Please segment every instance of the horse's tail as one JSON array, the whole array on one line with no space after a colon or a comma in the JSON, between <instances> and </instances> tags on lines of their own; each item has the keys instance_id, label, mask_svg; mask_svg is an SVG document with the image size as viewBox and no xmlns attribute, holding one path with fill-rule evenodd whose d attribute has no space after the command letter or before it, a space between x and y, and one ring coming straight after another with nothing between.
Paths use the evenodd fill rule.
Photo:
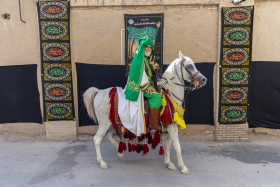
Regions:
<instances>
[{"instance_id":1,"label":"horse's tail","mask_svg":"<svg viewBox=\"0 0 280 187\"><path fill-rule=\"evenodd\" d=\"M92 87L88 89L87 89L83 95L83 100L89 116L93 119L95 123L97 123L96 112L95 114L94 103L94 99L99 90L97 89L99 88Z\"/></svg>"}]
</instances>

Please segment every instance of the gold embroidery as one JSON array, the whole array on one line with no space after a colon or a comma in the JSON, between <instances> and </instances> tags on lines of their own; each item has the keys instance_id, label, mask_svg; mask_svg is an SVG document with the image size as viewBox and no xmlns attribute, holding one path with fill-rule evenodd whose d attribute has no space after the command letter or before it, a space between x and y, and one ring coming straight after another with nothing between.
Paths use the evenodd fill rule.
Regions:
<instances>
[{"instance_id":1,"label":"gold embroidery","mask_svg":"<svg viewBox=\"0 0 280 187\"><path fill-rule=\"evenodd\" d=\"M148 58L146 58L144 57L145 66L145 70L148 76L151 77L152 77L152 72L149 62Z\"/></svg>"},{"instance_id":2,"label":"gold embroidery","mask_svg":"<svg viewBox=\"0 0 280 187\"><path fill-rule=\"evenodd\" d=\"M133 80L132 82L128 76L127 86L127 89L132 90L130 91L136 92L138 93L140 89L140 86L142 78L143 73L144 63L142 63L141 66L140 71L140 75L138 81L138 83L135 83Z\"/></svg>"},{"instance_id":3,"label":"gold embroidery","mask_svg":"<svg viewBox=\"0 0 280 187\"><path fill-rule=\"evenodd\" d=\"M147 89L150 85L148 81L145 85L144 83L144 86L141 86L141 90L143 90L143 91Z\"/></svg>"},{"instance_id":4,"label":"gold embroidery","mask_svg":"<svg viewBox=\"0 0 280 187\"><path fill-rule=\"evenodd\" d=\"M128 77L128 81L127 86L128 84L127 88L132 91L134 92L138 92L139 90L139 86L137 86L137 85L133 80L132 83Z\"/></svg>"},{"instance_id":5,"label":"gold embroidery","mask_svg":"<svg viewBox=\"0 0 280 187\"><path fill-rule=\"evenodd\" d=\"M145 83L142 85L140 86L143 87L145 86L150 83L148 82L146 83Z\"/></svg>"},{"instance_id":6,"label":"gold embroidery","mask_svg":"<svg viewBox=\"0 0 280 187\"><path fill-rule=\"evenodd\" d=\"M153 94L160 94L157 92L150 92ZM146 89L144 92L149 93Z\"/></svg>"}]
</instances>

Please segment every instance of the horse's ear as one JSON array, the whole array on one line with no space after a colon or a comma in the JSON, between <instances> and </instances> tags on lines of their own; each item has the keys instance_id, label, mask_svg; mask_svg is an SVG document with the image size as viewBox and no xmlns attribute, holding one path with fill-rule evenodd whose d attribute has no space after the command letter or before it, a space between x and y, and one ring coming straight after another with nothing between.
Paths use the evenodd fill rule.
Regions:
<instances>
[{"instance_id":1,"label":"horse's ear","mask_svg":"<svg viewBox=\"0 0 280 187\"><path fill-rule=\"evenodd\" d=\"M181 53L181 49L179 52L179 59L182 59L180 60L184 59L184 55Z\"/></svg>"}]
</instances>

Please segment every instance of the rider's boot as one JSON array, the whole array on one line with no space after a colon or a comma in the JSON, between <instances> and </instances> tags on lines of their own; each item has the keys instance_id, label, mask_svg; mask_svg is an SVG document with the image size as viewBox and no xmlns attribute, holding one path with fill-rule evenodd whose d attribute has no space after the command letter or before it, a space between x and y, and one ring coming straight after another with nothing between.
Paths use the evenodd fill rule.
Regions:
<instances>
[{"instance_id":1,"label":"rider's boot","mask_svg":"<svg viewBox=\"0 0 280 187\"><path fill-rule=\"evenodd\" d=\"M162 128L161 124L159 122L160 108L158 109L150 108L149 117L149 127L157 130L161 130Z\"/></svg>"}]
</instances>

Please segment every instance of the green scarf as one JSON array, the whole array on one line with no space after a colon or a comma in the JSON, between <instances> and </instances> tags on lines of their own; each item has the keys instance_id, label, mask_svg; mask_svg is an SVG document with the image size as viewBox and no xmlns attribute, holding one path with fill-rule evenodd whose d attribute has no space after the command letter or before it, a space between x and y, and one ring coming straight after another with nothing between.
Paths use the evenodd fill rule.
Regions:
<instances>
[{"instance_id":1,"label":"green scarf","mask_svg":"<svg viewBox=\"0 0 280 187\"><path fill-rule=\"evenodd\" d=\"M142 37L144 38L139 39L138 43L138 47L136 51L130 67L130 69L127 82L125 94L127 100L134 101L135 103L138 99L139 92L140 90L140 86L142 79L144 64L144 49L146 45L151 45L152 47L151 53L150 57L152 55L154 50L154 46L153 42L150 38L146 37Z\"/></svg>"}]
</instances>

